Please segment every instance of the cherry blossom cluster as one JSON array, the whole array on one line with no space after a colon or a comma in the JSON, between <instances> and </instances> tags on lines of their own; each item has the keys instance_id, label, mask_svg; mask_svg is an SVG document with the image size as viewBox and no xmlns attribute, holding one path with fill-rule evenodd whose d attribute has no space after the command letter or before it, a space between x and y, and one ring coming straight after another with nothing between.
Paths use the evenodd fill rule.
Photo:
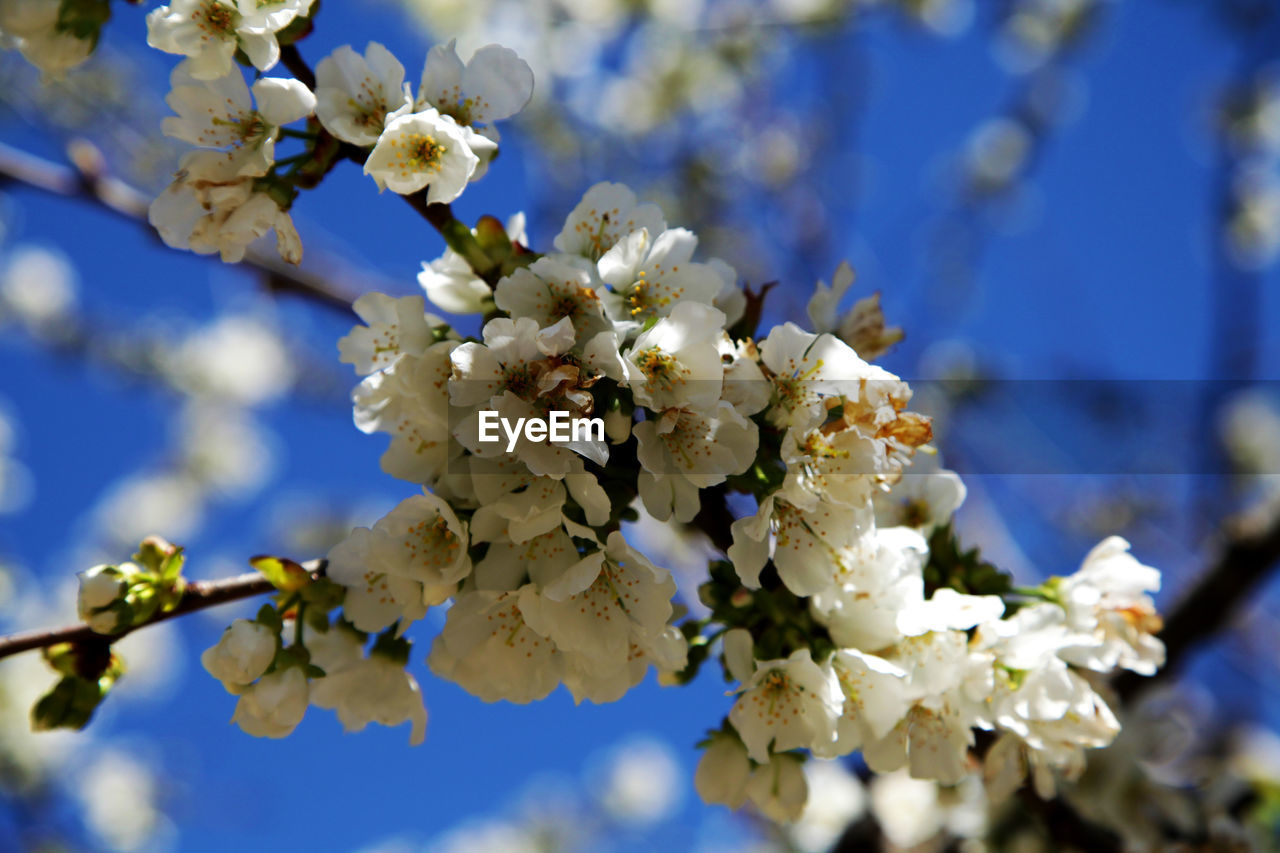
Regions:
<instances>
[{"instance_id":1,"label":"cherry blossom cluster","mask_svg":"<svg viewBox=\"0 0 1280 853\"><path fill-rule=\"evenodd\" d=\"M342 359L367 376L353 394L358 428L391 436L382 468L427 489L329 553L329 577L347 588L343 614L360 630L401 630L435 605L451 603L429 658L430 668L485 700L531 701L564 684L577 699L616 700L653 665L665 683L687 681L714 649L738 694L723 726L710 736L697 783L705 799L738 807L748 800L774 819L796 818L805 803L803 756L837 757L859 749L871 768L956 784L975 767L976 730L986 731L984 773L996 792L1013 790L1031 769L1042 794L1052 790L1054 771L1071 777L1083 770L1083 750L1108 745L1120 726L1084 673L1126 668L1149 675L1164 659L1152 599L1160 574L1131 557L1123 540L1110 538L1091 552L1078 572L1031 590L984 595L958 591L960 566L933 552L966 492L958 476L936 466L929 419L909 411L908 384L858 355L880 353L899 336L866 299L841 321L835 308L853 280L847 266L815 292L808 311L819 335L787 322L756 341L746 317L751 300L723 261L695 260L696 238L620 185L603 183L588 190L544 256L528 252L519 216L502 229L489 222L490 244L500 235L523 263L490 287L453 252L425 266L419 281L436 307L485 316L480 340L463 340L418 297L364 296L355 307L365 322L339 343ZM640 509L679 532L728 526L723 555L698 593L711 615L676 624L673 579L638 553L622 525ZM477 440L481 409L516 418L600 414L608 439L557 444L520 439L513 451ZM754 500L755 509L733 520L711 512L731 492Z\"/></svg>"},{"instance_id":2,"label":"cherry blossom cluster","mask_svg":"<svg viewBox=\"0 0 1280 853\"><path fill-rule=\"evenodd\" d=\"M448 203L482 175L498 149L499 134L491 123L517 114L532 96L533 76L527 65L511 51L495 44L480 49L464 64L451 41L430 50L416 92L406 81L405 67L380 43L370 43L362 55L349 46L339 47L317 65L313 90L298 79L261 76L249 87L233 59L240 53L261 73L274 68L291 43L309 29L312 0L260 3L255 0L187 0L156 9L147 17L149 45L186 58L173 70L167 103L177 115L164 121L164 134L196 146L181 161L174 181L151 205L150 220L168 245L204 254L219 253L225 262L240 261L250 244L274 229L279 255L291 264L301 262L302 244L289 212L300 190L313 187L343 158L360 164L378 187L406 195L425 190L426 203ZM306 146L300 153L278 158L275 146L283 138L296 138ZM306 120L304 129L287 127Z\"/></svg>"},{"instance_id":3,"label":"cherry blossom cluster","mask_svg":"<svg viewBox=\"0 0 1280 853\"><path fill-rule=\"evenodd\" d=\"M854 274L843 264L829 286L820 281L807 308L812 331L790 322L760 331L764 293L745 290L729 263L698 256L698 238L619 183L588 188L544 254L529 248L523 215L463 225L447 206L488 170L499 141L493 123L518 113L533 95L533 74L514 51L490 44L463 63L451 42L431 49L415 91L399 61L381 44L338 48L307 72L292 43L310 31L311 0L177 0L147 16L149 44L184 58L172 73L166 134L191 144L174 181L151 206L151 220L167 244L236 261L272 229L282 258L297 263L303 250L288 209L343 159L362 165L379 189L405 195L443 235L448 249L418 275L424 296L363 295L352 306L363 322L338 343L340 358L363 376L352 397L357 428L389 436L383 471L420 488L370 527L356 529L310 569L277 556L252 561L278 593L253 619L235 620L201 661L237 700L233 720L253 736L286 737L313 705L334 710L347 729L411 722L413 743L424 737L426 714L406 632L434 607L447 611L427 659L430 669L485 701L532 702L564 686L577 701L616 702L654 668L663 684L685 684L713 659L736 686L725 720L708 737L695 782L704 799L736 808L748 802L776 821L796 818L806 802L805 757L835 758L859 751L870 768L954 785L979 768L996 795L1014 790L1029 773L1042 794L1084 769L1084 750L1110 744L1120 725L1087 673L1154 672L1165 657L1152 598L1161 578L1114 536L1098 545L1075 573L1023 590L958 546L950 521L966 494L959 476L938 466L929 418L909 410L912 388L873 361L902 336L885 322L875 295L839 311ZM111 637L182 601L181 551L157 540L132 563L98 568L83 575L79 609L93 631ZM671 572L646 558L636 522L642 512L677 536L705 536L716 549L692 616ZM605 432L554 442L527 431L508 444L483 440L482 423L491 412L508 421L601 418ZM47 719L85 719L110 684L90 687L92 703L51 704ZM426 309L428 300L443 313L479 316L479 338ZM237 61L267 73L279 63L305 78L262 76L247 85ZM305 150L279 158L276 145L288 138Z\"/></svg>"}]
</instances>

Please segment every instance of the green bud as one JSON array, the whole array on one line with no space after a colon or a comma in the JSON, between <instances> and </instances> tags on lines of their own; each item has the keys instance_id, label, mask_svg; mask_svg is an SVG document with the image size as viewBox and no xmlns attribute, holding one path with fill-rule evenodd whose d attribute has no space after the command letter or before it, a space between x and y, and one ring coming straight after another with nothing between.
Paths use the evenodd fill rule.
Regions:
<instances>
[{"instance_id":1,"label":"green bud","mask_svg":"<svg viewBox=\"0 0 1280 853\"><path fill-rule=\"evenodd\" d=\"M251 558L249 562L252 567L256 569L278 589L285 592L294 592L302 589L312 582L312 577L300 564L286 558L264 555L260 555Z\"/></svg>"},{"instance_id":2,"label":"green bud","mask_svg":"<svg viewBox=\"0 0 1280 853\"><path fill-rule=\"evenodd\" d=\"M185 560L184 549L157 536L149 536L140 543L139 550L134 559L142 568L154 574L164 583L171 584L179 579Z\"/></svg>"},{"instance_id":3,"label":"green bud","mask_svg":"<svg viewBox=\"0 0 1280 853\"><path fill-rule=\"evenodd\" d=\"M490 215L484 215L478 220L474 229L474 234L477 242L481 248L494 263L501 264L509 257L513 250L512 244L501 221Z\"/></svg>"}]
</instances>

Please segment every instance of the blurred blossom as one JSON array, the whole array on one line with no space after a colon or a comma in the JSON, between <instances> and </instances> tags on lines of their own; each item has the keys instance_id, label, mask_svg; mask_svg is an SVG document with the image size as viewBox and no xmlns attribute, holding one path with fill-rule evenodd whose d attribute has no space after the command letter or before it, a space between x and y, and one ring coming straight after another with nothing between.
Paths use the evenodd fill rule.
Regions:
<instances>
[{"instance_id":1,"label":"blurred blossom","mask_svg":"<svg viewBox=\"0 0 1280 853\"><path fill-rule=\"evenodd\" d=\"M968 180L972 190L981 194L998 193L1015 183L1027 164L1027 159L1032 149L1032 137L1025 125L1011 118L1001 117L989 120L975 130L966 147L965 164Z\"/></svg>"},{"instance_id":2,"label":"blurred blossom","mask_svg":"<svg viewBox=\"0 0 1280 853\"><path fill-rule=\"evenodd\" d=\"M76 773L76 794L84 807L86 824L103 845L114 851L136 851L144 848L156 850L154 840L157 829L166 822L156 805L159 792L156 776L151 770L124 752L108 748L96 756L91 762Z\"/></svg>"},{"instance_id":3,"label":"blurred blossom","mask_svg":"<svg viewBox=\"0 0 1280 853\"><path fill-rule=\"evenodd\" d=\"M34 491L34 479L27 467L11 455L16 441L16 428L5 408L0 404L0 514L16 512L26 507L30 500Z\"/></svg>"},{"instance_id":4,"label":"blurred blossom","mask_svg":"<svg viewBox=\"0 0 1280 853\"><path fill-rule=\"evenodd\" d=\"M872 810L887 838L898 847L913 847L931 839L944 829L962 838L979 836L986 828L987 801L979 779L971 775L957 786L944 787L931 780L914 779L903 769L893 773L876 775L870 782L870 797Z\"/></svg>"},{"instance_id":5,"label":"blurred blossom","mask_svg":"<svg viewBox=\"0 0 1280 853\"><path fill-rule=\"evenodd\" d=\"M1244 779L1273 786L1280 784L1280 736L1270 730L1254 725L1248 725L1233 734L1228 761L1234 774Z\"/></svg>"},{"instance_id":6,"label":"blurred blossom","mask_svg":"<svg viewBox=\"0 0 1280 853\"><path fill-rule=\"evenodd\" d=\"M181 415L179 439L184 468L196 479L224 497L242 497L255 491L264 485L271 475L275 456L270 440L271 435L243 410L196 403L188 404Z\"/></svg>"},{"instance_id":7,"label":"blurred blossom","mask_svg":"<svg viewBox=\"0 0 1280 853\"><path fill-rule=\"evenodd\" d=\"M601 803L610 816L621 822L629 824L653 824L668 818L679 805L684 788L684 775L670 747L662 742L651 740L639 740L618 748L610 757L600 780L599 795Z\"/></svg>"},{"instance_id":8,"label":"blurred blossom","mask_svg":"<svg viewBox=\"0 0 1280 853\"><path fill-rule=\"evenodd\" d=\"M898 4L906 9L927 28L942 36L955 36L967 30L974 17L975 6L972 0L898 0Z\"/></svg>"},{"instance_id":9,"label":"blurred blossom","mask_svg":"<svg viewBox=\"0 0 1280 853\"><path fill-rule=\"evenodd\" d=\"M1244 474L1280 474L1280 408L1273 396L1256 389L1241 392L1226 402L1219 415L1219 430L1223 444L1234 467Z\"/></svg>"},{"instance_id":10,"label":"blurred blossom","mask_svg":"<svg viewBox=\"0 0 1280 853\"><path fill-rule=\"evenodd\" d=\"M1086 30L1093 17L1106 0L1017 0L1005 20L996 47L996 56L1012 71L1028 71L1034 69L1074 45Z\"/></svg>"},{"instance_id":11,"label":"blurred blossom","mask_svg":"<svg viewBox=\"0 0 1280 853\"><path fill-rule=\"evenodd\" d=\"M898 847L914 847L932 838L943 828L943 816L938 801L938 785L935 781L913 779L904 771L877 775L870 781L870 798L873 811L886 837Z\"/></svg>"},{"instance_id":12,"label":"blurred blossom","mask_svg":"<svg viewBox=\"0 0 1280 853\"><path fill-rule=\"evenodd\" d=\"M1254 270L1266 267L1274 260L1280 248L1280 176L1274 171L1275 164L1255 160L1242 164L1233 177L1231 189L1232 209L1227 218L1223 237L1227 254L1235 265L1241 269Z\"/></svg>"},{"instance_id":13,"label":"blurred blossom","mask_svg":"<svg viewBox=\"0 0 1280 853\"><path fill-rule=\"evenodd\" d=\"M178 473L164 471L134 474L117 482L100 501L95 510L97 531L112 542L126 548L158 530L170 538L179 541L189 538L202 523L204 514L203 497L199 484L189 477Z\"/></svg>"},{"instance_id":14,"label":"blurred blossom","mask_svg":"<svg viewBox=\"0 0 1280 853\"><path fill-rule=\"evenodd\" d=\"M1242 153L1280 151L1280 69L1268 68L1243 85L1227 92L1220 103L1218 120L1222 131L1234 147Z\"/></svg>"},{"instance_id":15,"label":"blurred blossom","mask_svg":"<svg viewBox=\"0 0 1280 853\"><path fill-rule=\"evenodd\" d=\"M862 816L866 808L866 792L861 781L839 762L814 759L807 762L805 768L810 794L804 813L789 830L792 841L803 853L818 853L831 849L848 826Z\"/></svg>"},{"instance_id":16,"label":"blurred blossom","mask_svg":"<svg viewBox=\"0 0 1280 853\"><path fill-rule=\"evenodd\" d=\"M498 821L491 821L468 826L452 831L426 849L431 853L552 853L560 848L544 846L541 839L528 831L526 827Z\"/></svg>"},{"instance_id":17,"label":"blurred blossom","mask_svg":"<svg viewBox=\"0 0 1280 853\"><path fill-rule=\"evenodd\" d=\"M76 272L64 255L57 251L35 246L21 246L10 253L0 273L0 313L13 316L22 324L37 330L64 318L76 305Z\"/></svg>"},{"instance_id":18,"label":"blurred blossom","mask_svg":"<svg viewBox=\"0 0 1280 853\"><path fill-rule=\"evenodd\" d=\"M289 390L294 377L294 367L276 329L257 318L245 315L227 315L195 333L180 345L174 356L172 368L180 385L193 394L206 394L247 406L257 405L278 398Z\"/></svg>"},{"instance_id":19,"label":"blurred blossom","mask_svg":"<svg viewBox=\"0 0 1280 853\"><path fill-rule=\"evenodd\" d=\"M799 23L807 23L837 15L843 8L845 4L842 0L770 0L770 5L778 18Z\"/></svg>"}]
</instances>

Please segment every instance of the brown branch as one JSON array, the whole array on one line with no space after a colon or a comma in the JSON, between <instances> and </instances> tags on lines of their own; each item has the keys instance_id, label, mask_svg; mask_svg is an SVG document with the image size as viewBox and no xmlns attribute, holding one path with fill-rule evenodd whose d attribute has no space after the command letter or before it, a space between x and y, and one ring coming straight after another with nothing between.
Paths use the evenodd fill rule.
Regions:
<instances>
[{"instance_id":1,"label":"brown branch","mask_svg":"<svg viewBox=\"0 0 1280 853\"><path fill-rule=\"evenodd\" d=\"M316 89L316 78L314 72L302 57L296 45L291 43L280 48L280 61L294 76L298 80L312 90Z\"/></svg>"},{"instance_id":2,"label":"brown branch","mask_svg":"<svg viewBox=\"0 0 1280 853\"><path fill-rule=\"evenodd\" d=\"M117 634L107 635L96 633L83 624L71 625L60 628L35 630L0 637L0 659L23 652L64 643L82 643L96 641L114 642L138 629L189 613L274 591L275 587L259 572L250 572L231 578L213 581L195 581L188 583L179 604L171 610L157 614L151 619ZM301 564L314 576L322 574L327 563L323 559Z\"/></svg>"},{"instance_id":3,"label":"brown branch","mask_svg":"<svg viewBox=\"0 0 1280 853\"><path fill-rule=\"evenodd\" d=\"M1235 612L1280 563L1280 507L1272 504L1225 523L1226 540L1221 555L1216 562L1186 594L1167 619L1161 635L1167 654L1165 665L1153 676L1147 677L1130 672L1123 673L1112 682L1118 698L1125 701L1167 678L1174 676L1185 663L1188 653L1224 628Z\"/></svg>"},{"instance_id":4,"label":"brown branch","mask_svg":"<svg viewBox=\"0 0 1280 853\"><path fill-rule=\"evenodd\" d=\"M0 184L14 182L55 195L86 201L131 222L143 224L153 235L148 222L149 198L135 188L106 174L101 154L90 142L79 140L70 144L67 151L73 167L65 167L0 143ZM287 264L275 257L250 249L242 262L262 274L265 288L270 292L295 294L340 312L348 318L355 317L350 306L354 298L322 277Z\"/></svg>"}]
</instances>

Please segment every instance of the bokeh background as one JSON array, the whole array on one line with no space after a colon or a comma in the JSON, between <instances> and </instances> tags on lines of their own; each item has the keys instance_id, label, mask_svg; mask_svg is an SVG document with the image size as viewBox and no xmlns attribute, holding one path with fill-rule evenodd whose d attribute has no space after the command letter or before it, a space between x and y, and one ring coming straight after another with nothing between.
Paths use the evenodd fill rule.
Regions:
<instances>
[{"instance_id":1,"label":"bokeh background","mask_svg":"<svg viewBox=\"0 0 1280 853\"><path fill-rule=\"evenodd\" d=\"M533 248L546 246L581 193L596 180L623 180L701 236L704 254L726 258L753 287L776 279L765 321L801 320L815 281L849 258L859 275L848 302L880 290L886 316L908 336L882 363L918 386L920 408L935 414L939 448L971 490L957 520L963 540L1026 583L1071 570L1104 534L1126 535L1140 559L1165 571L1164 610L1211 564L1226 517L1274 504L1280 472L1280 306L1273 264L1280 247L1280 13L1266 0L772 0L420 0L326 3L300 52L313 64L338 45L383 41L415 76L431 44L457 37L461 54L496 40L526 56L538 78L534 105L505 126L500 160L454 207L462 220L526 211ZM333 715L317 710L284 742L252 739L228 724L234 702L198 665L198 655L245 606L229 606L137 633L120 645L131 670L84 734L30 735L26 710L54 678L35 655L0 661L0 850L250 850L473 851L826 849L869 809L892 844L940 848L978 830L983 819L969 794L893 779L863 785L856 765L815 769L814 804L798 828L784 832L700 803L692 790L695 744L731 703L713 670L685 689L660 689L651 678L616 705L575 707L565 690L534 706L487 705L429 674L422 662L439 613L418 628L414 667L431 713L426 745L408 749L406 729L344 734ZM348 394L356 379L336 360L336 341L352 324L338 309L271 289L261 273L165 249L143 223L0 176L0 626L25 629L74 619L74 572L125 556L150 532L186 545L195 577L234 575L258 552L317 557L352 526L374 521L413 489L379 472L383 442L352 427ZM1274 583L1251 586L1246 606L1128 721L1126 779L1164 792L1132 820L1160 823L1230 778L1267 804L1280 787L1280 713ZM46 85L15 54L0 53L0 173L68 175L68 151L148 193L165 184L178 155L158 134L172 58L145 48L144 9L118 3L97 57L63 82ZM294 207L309 270L339 294L418 292L415 275L444 245L414 212L352 168L341 168ZM696 542L648 536L654 559L677 568L692 596L702 555ZM1261 809L1248 817L1268 831L1276 816Z\"/></svg>"}]
</instances>

